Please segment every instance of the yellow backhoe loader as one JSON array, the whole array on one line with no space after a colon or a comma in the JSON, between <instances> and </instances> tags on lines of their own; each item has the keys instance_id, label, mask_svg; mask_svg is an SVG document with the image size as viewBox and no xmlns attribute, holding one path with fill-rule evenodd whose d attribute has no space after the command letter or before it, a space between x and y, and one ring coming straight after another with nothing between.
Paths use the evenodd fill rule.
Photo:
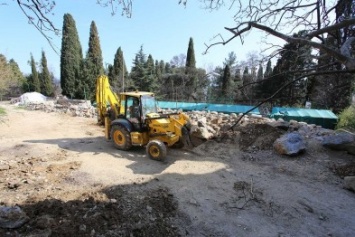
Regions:
<instances>
[{"instance_id":1,"label":"yellow backhoe loader","mask_svg":"<svg viewBox=\"0 0 355 237\"><path fill-rule=\"evenodd\" d=\"M175 146L180 147L184 146L193 147L189 135L189 119L187 115L183 113L163 114L157 112L157 107L154 93L138 91L132 92L123 92L116 95L111 89L107 76L101 76L97 78L96 93L96 98L98 117L98 122L105 126L105 135L106 139L112 140L115 147L122 150L128 150L133 146L146 146L147 155L152 159L157 160L165 160L167 153L167 147Z\"/></svg>"}]
</instances>

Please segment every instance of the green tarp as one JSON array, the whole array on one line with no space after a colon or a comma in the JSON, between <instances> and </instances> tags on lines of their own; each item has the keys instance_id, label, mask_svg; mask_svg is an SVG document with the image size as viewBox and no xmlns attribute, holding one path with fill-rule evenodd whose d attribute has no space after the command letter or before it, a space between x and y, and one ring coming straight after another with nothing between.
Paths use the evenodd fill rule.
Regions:
<instances>
[{"instance_id":1,"label":"green tarp","mask_svg":"<svg viewBox=\"0 0 355 237\"><path fill-rule=\"evenodd\" d=\"M286 121L295 120L301 122L305 122L309 124L314 124L322 126L324 128L334 129L338 121L338 118L332 111L328 110L309 109L295 108L294 108L273 107L272 110L270 117L277 119L280 118L284 119Z\"/></svg>"},{"instance_id":2,"label":"green tarp","mask_svg":"<svg viewBox=\"0 0 355 237\"><path fill-rule=\"evenodd\" d=\"M281 118L286 121L295 120L301 122L305 122L309 124L314 124L319 125L325 128L334 129L338 121L338 117L330 110L306 109L299 108L273 107L271 112L270 117L276 119ZM237 105L220 104L200 103L180 102L162 101L158 101L158 107L165 109L180 109L184 111L191 111L195 110L202 111L214 111L222 113L234 113L238 114L240 113L244 113L253 108L255 106ZM256 114L260 114L259 109L257 108L249 113Z\"/></svg>"},{"instance_id":3,"label":"green tarp","mask_svg":"<svg viewBox=\"0 0 355 237\"><path fill-rule=\"evenodd\" d=\"M162 101L158 101L158 107L159 107L163 109L180 109L184 111L191 111L195 110L202 111L214 111L222 113L228 113L226 114L234 113L238 114L239 113L244 113L253 108L253 106L239 105L218 104L202 103L180 102ZM256 109L253 110L249 113L256 114L260 114L260 113L257 107Z\"/></svg>"}]
</instances>

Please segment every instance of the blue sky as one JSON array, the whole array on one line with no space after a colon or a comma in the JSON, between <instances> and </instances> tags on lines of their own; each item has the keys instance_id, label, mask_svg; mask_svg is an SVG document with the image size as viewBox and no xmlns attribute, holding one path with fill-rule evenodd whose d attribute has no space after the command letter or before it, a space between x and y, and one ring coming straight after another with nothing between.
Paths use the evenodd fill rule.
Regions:
<instances>
[{"instance_id":1,"label":"blue sky","mask_svg":"<svg viewBox=\"0 0 355 237\"><path fill-rule=\"evenodd\" d=\"M112 16L109 8L100 7L95 0L58 0L52 16L49 16L57 28L62 29L63 17L64 13L70 13L75 20L84 55L88 48L89 30L91 21L95 21L99 34L104 63L113 63L113 58L118 46L122 49L129 71L134 58L142 44L145 55L152 54L154 60L163 60L168 63L175 55L186 54L190 37L193 38L197 66L207 69L222 65L229 52L235 51L238 61L244 60L247 53L253 51L260 51L261 47L259 33L252 31L243 46L238 38L225 46L219 45L211 48L206 55L201 55L206 48L205 43L209 44L214 36L220 33L226 38L232 36L222 27L234 27L233 12L226 7L217 11L204 10L202 3L196 0L189 0L186 8L178 4L178 0L136 0L133 4L133 13L131 18L122 17L119 10L116 15ZM12 58L19 64L21 71L27 74L31 72L28 63L31 52L38 63L41 57L41 50L45 51L50 71L58 78L60 74L60 56L53 51L46 40L33 26L29 25L26 18L14 1L9 1L8 5L0 5L0 20L2 24L0 28L0 53L5 55L8 60ZM61 45L61 36L54 36L52 42L57 47L59 54Z\"/></svg>"}]
</instances>

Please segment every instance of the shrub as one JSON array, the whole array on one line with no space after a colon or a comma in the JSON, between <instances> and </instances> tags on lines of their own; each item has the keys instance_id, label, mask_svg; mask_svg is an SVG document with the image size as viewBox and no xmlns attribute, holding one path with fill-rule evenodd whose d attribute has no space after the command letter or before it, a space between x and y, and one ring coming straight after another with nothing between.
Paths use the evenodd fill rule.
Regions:
<instances>
[{"instance_id":1,"label":"shrub","mask_svg":"<svg viewBox=\"0 0 355 237\"><path fill-rule=\"evenodd\" d=\"M4 108L0 107L0 116L3 115L7 114L6 113Z\"/></svg>"},{"instance_id":2,"label":"shrub","mask_svg":"<svg viewBox=\"0 0 355 237\"><path fill-rule=\"evenodd\" d=\"M339 116L339 120L336 128L339 129L341 128L348 129L354 132L355 130L355 105L351 105L342 111Z\"/></svg>"}]
</instances>

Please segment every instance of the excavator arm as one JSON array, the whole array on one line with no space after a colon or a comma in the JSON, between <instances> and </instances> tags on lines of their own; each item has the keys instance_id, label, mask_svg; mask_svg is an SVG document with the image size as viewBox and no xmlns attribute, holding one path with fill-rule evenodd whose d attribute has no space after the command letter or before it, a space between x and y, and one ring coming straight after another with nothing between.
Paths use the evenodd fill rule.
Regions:
<instances>
[{"instance_id":1,"label":"excavator arm","mask_svg":"<svg viewBox=\"0 0 355 237\"><path fill-rule=\"evenodd\" d=\"M98 120L99 123L104 124L105 120L105 117L110 117L108 113L113 113L112 118L116 118L119 113L119 109L120 103L118 98L116 94L111 90L109 82L108 77L104 75L101 76L97 78L96 89L96 100L97 104Z\"/></svg>"}]
</instances>

